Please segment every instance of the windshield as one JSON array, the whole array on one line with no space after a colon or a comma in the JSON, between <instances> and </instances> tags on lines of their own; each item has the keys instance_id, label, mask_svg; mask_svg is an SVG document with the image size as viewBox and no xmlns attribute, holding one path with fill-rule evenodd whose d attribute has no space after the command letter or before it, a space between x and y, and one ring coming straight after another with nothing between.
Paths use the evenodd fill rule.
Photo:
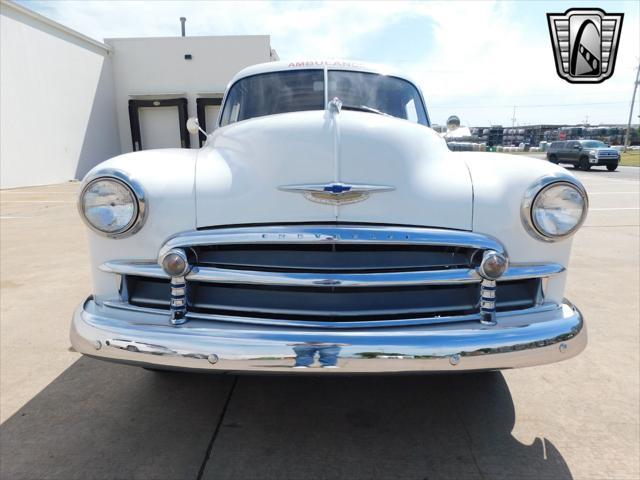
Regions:
<instances>
[{"instance_id":1,"label":"windshield","mask_svg":"<svg viewBox=\"0 0 640 480\"><path fill-rule=\"evenodd\" d=\"M378 112L425 125L428 125L425 110L420 96L416 88L410 83L399 78L370 73L347 71L328 71L328 99L338 97L343 103L342 108L369 111L374 110Z\"/></svg>"},{"instance_id":2,"label":"windshield","mask_svg":"<svg viewBox=\"0 0 640 480\"><path fill-rule=\"evenodd\" d=\"M602 148L607 147L607 145L601 141L593 140L587 140L589 141L585 141L581 142L583 147L588 148Z\"/></svg>"},{"instance_id":3,"label":"windshield","mask_svg":"<svg viewBox=\"0 0 640 480\"><path fill-rule=\"evenodd\" d=\"M281 113L311 110L322 110L324 106L324 70L303 70L299 71L275 72L256 75L244 78L235 83L228 93L220 123L221 126L256 117Z\"/></svg>"},{"instance_id":4,"label":"windshield","mask_svg":"<svg viewBox=\"0 0 640 480\"><path fill-rule=\"evenodd\" d=\"M281 113L324 109L324 71L319 69L311 70L282 71L255 75L241 79L232 86L227 96L220 122L220 126L256 117ZM389 115L424 125L428 125L427 115L421 98L417 90L410 82L394 77L370 73L347 71L328 71L328 99L338 97L343 103L343 110L356 110L376 114Z\"/></svg>"}]
</instances>

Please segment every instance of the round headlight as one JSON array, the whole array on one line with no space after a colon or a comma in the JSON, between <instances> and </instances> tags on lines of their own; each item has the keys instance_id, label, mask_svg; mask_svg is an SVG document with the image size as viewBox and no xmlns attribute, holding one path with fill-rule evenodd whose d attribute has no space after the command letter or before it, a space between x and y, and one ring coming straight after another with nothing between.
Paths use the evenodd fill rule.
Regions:
<instances>
[{"instance_id":1,"label":"round headlight","mask_svg":"<svg viewBox=\"0 0 640 480\"><path fill-rule=\"evenodd\" d=\"M83 218L90 228L97 232L110 237L122 236L126 233L133 233L132 230L141 216L139 198L125 181L111 177L98 177L88 183L84 188L80 196L79 206Z\"/></svg>"},{"instance_id":2,"label":"round headlight","mask_svg":"<svg viewBox=\"0 0 640 480\"><path fill-rule=\"evenodd\" d=\"M581 225L586 217L587 209L587 199L585 191L573 183L560 181L546 185L536 194L530 206L530 221L537 234L547 240L556 240L564 238L575 232Z\"/></svg>"}]
</instances>

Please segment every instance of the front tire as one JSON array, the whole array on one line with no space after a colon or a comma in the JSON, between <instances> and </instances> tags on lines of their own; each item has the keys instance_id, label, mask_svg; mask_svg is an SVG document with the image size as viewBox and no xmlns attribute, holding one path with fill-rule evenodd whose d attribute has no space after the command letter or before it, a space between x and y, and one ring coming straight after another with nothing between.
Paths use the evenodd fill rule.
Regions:
<instances>
[{"instance_id":1,"label":"front tire","mask_svg":"<svg viewBox=\"0 0 640 480\"><path fill-rule=\"evenodd\" d=\"M589 162L589 158L585 156L586 157L581 157L578 166L579 169L583 171L588 171L592 168Z\"/></svg>"},{"instance_id":2,"label":"front tire","mask_svg":"<svg viewBox=\"0 0 640 480\"><path fill-rule=\"evenodd\" d=\"M618 163L614 163L616 164L610 164L606 166L607 170L610 171L615 171L618 167Z\"/></svg>"},{"instance_id":3,"label":"front tire","mask_svg":"<svg viewBox=\"0 0 640 480\"><path fill-rule=\"evenodd\" d=\"M550 155L549 158L549 162L553 163L554 164L558 164L558 160L556 155Z\"/></svg>"}]
</instances>

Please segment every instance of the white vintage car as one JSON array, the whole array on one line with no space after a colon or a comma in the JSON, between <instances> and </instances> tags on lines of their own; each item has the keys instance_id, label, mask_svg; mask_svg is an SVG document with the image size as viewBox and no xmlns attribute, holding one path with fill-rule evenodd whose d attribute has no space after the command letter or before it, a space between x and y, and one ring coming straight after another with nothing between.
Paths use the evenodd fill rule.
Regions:
<instances>
[{"instance_id":1,"label":"white vintage car","mask_svg":"<svg viewBox=\"0 0 640 480\"><path fill-rule=\"evenodd\" d=\"M462 371L513 368L554 362L575 356L585 348L587 339L583 316L563 297L573 235L586 218L588 199L583 185L563 168L545 161L492 153L455 153L431 127L423 96L413 82L388 70L350 62L276 62L248 67L235 76L226 91L217 125L200 150L168 149L127 153L100 164L84 178L78 208L89 229L95 293L80 305L72 318L71 341L76 350L92 357L158 369L273 372L367 372ZM188 125L193 132L198 124L191 118Z\"/></svg>"}]
</instances>

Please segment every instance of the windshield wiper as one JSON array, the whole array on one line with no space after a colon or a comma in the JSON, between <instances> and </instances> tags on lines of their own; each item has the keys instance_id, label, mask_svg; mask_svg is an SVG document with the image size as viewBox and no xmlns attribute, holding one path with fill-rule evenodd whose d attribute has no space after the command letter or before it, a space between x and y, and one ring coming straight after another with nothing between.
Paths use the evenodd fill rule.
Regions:
<instances>
[{"instance_id":1,"label":"windshield wiper","mask_svg":"<svg viewBox=\"0 0 640 480\"><path fill-rule=\"evenodd\" d=\"M363 105L353 105L343 104L341 109L360 111L374 113L381 115L388 116L392 116L375 108L374 108Z\"/></svg>"}]
</instances>

